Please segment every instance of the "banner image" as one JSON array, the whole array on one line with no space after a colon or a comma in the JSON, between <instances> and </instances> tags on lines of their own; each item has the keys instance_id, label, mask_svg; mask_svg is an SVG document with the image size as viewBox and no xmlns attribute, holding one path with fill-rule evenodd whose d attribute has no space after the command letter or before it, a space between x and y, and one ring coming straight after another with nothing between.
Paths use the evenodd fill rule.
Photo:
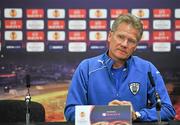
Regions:
<instances>
[{"instance_id":1,"label":"banner image","mask_svg":"<svg viewBox=\"0 0 180 125\"><path fill-rule=\"evenodd\" d=\"M140 18L143 24L143 36L139 43L135 54L148 60L154 63L160 71L164 79L170 94L175 96L171 97L175 110L180 111L178 106L180 103L178 100L180 87L180 9L180 1L173 1L165 0L161 1L143 0L128 0L124 1L112 0L82 0L77 0L73 1L69 0L64 1L58 0L45 0L47 1L37 0L26 1L24 0L2 0L0 6L0 100L11 99L17 99L24 100L27 91L26 84L26 75L30 75L30 92L33 100L42 103L46 110L46 122L57 121L67 121L64 117L64 108L69 85L71 83L71 79L76 68L83 59L91 57L107 51L107 38L109 32L116 17L120 14L131 13ZM176 119L180 119L179 115L177 115Z\"/></svg>"}]
</instances>

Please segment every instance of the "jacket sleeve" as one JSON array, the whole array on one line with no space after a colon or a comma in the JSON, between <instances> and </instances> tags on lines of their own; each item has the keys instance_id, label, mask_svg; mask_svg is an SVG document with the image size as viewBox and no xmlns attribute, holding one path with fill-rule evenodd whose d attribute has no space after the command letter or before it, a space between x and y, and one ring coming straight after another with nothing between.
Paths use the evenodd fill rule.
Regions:
<instances>
[{"instance_id":1,"label":"jacket sleeve","mask_svg":"<svg viewBox=\"0 0 180 125\"><path fill-rule=\"evenodd\" d=\"M69 88L67 97L66 102L66 104L64 112L65 116L67 121L71 121L74 122L75 120L75 106L78 105L83 105L87 104L87 85L86 87L88 73L87 71L88 67L87 66L87 62L83 61L77 68L74 74Z\"/></svg>"},{"instance_id":2,"label":"jacket sleeve","mask_svg":"<svg viewBox=\"0 0 180 125\"><path fill-rule=\"evenodd\" d=\"M153 64L150 63L150 70L149 70L152 74L152 76L155 84L154 88L151 84L149 79L148 77L148 81L147 79L149 85L148 90L148 96L149 100L152 104L152 107L148 108L145 108L139 111L141 115L140 120L145 121L157 121L158 119L156 108L156 102L155 91L158 92L161 100L161 109L160 113L161 117L161 120L167 121L168 120L172 120L175 116L175 111L173 107L167 91L162 77L160 73Z\"/></svg>"}]
</instances>

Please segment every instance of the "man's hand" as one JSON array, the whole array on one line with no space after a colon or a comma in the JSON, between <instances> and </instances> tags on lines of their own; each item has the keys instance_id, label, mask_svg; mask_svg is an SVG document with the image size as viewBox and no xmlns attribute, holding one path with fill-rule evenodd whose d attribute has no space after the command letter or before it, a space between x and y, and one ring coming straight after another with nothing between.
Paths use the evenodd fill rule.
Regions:
<instances>
[{"instance_id":1,"label":"man's hand","mask_svg":"<svg viewBox=\"0 0 180 125\"><path fill-rule=\"evenodd\" d=\"M130 101L124 101L114 100L110 102L109 101L108 106L115 106L126 105L130 105L132 109L132 119L133 121L137 119L136 113L134 112L132 104Z\"/></svg>"},{"instance_id":2,"label":"man's hand","mask_svg":"<svg viewBox=\"0 0 180 125\"><path fill-rule=\"evenodd\" d=\"M124 105L128 105L132 106L131 102L127 101L124 101L114 100L110 102L109 101L108 106L115 106Z\"/></svg>"},{"instance_id":3,"label":"man's hand","mask_svg":"<svg viewBox=\"0 0 180 125\"><path fill-rule=\"evenodd\" d=\"M134 122L137 118L137 116L135 112L133 110L132 113L132 119Z\"/></svg>"}]
</instances>

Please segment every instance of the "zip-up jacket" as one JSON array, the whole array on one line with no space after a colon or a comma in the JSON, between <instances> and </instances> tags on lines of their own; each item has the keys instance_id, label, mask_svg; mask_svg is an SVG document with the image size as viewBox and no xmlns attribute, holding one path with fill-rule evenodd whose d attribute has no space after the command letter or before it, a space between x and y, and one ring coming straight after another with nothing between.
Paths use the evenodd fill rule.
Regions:
<instances>
[{"instance_id":1,"label":"zip-up jacket","mask_svg":"<svg viewBox=\"0 0 180 125\"><path fill-rule=\"evenodd\" d=\"M76 70L73 76L69 89L67 97L66 104L64 112L67 121L75 121L75 105L106 105L113 100L129 101L132 103L134 111L138 111L141 115L140 120L143 121L157 121L156 100L155 91L158 92L161 99L161 103L162 105L160 113L162 120L169 120L173 119L175 115L175 111L173 107L165 86L164 82L160 73L154 65L150 62L139 57L135 56L131 56L126 62L122 71L121 82L117 88L115 80L113 76L112 70L112 66L114 62L105 52L104 54L91 58L83 60L79 65ZM152 85L148 76L148 72L151 72L155 85ZM148 102L151 102L152 106L148 108Z\"/></svg>"}]
</instances>

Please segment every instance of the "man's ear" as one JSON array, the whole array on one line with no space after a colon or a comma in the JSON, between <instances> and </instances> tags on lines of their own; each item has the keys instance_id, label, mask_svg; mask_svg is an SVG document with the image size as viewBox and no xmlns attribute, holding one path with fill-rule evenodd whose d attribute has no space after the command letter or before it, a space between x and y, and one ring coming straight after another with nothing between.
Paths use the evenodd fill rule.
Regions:
<instances>
[{"instance_id":1,"label":"man's ear","mask_svg":"<svg viewBox=\"0 0 180 125\"><path fill-rule=\"evenodd\" d=\"M135 48L134 47L134 52L135 52L137 48L137 44Z\"/></svg>"},{"instance_id":2,"label":"man's ear","mask_svg":"<svg viewBox=\"0 0 180 125\"><path fill-rule=\"evenodd\" d=\"M112 31L109 31L107 41L108 39L108 44L111 40L113 31L112 33Z\"/></svg>"}]
</instances>

